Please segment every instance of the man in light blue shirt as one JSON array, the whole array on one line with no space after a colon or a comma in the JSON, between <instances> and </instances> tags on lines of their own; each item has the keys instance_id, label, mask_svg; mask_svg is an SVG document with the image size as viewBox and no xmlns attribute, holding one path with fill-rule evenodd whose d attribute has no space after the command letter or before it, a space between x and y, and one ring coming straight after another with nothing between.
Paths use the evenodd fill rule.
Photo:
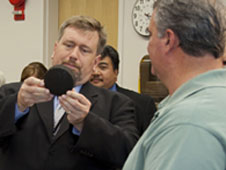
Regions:
<instances>
[{"instance_id":1,"label":"man in light blue shirt","mask_svg":"<svg viewBox=\"0 0 226 170\"><path fill-rule=\"evenodd\" d=\"M154 4L154 10L149 27L150 37L148 47L149 56L152 62L152 66L151 70L153 74L157 75L169 90L169 96L161 102L152 122L146 131L140 139L129 156L122 170L226 170L226 70L223 69L222 58L225 47L225 18L222 12L224 11L218 1L214 3L207 0L157 0Z\"/></svg>"}]
</instances>

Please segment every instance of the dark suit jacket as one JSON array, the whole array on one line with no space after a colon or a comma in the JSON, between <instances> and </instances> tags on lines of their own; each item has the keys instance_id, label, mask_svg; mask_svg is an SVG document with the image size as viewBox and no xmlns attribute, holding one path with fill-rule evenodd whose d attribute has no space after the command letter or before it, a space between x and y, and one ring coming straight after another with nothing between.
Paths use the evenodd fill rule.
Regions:
<instances>
[{"instance_id":1,"label":"dark suit jacket","mask_svg":"<svg viewBox=\"0 0 226 170\"><path fill-rule=\"evenodd\" d=\"M1 87L0 95L0 99L4 98L6 96L11 95L17 93L22 84L21 82L15 82L13 83L5 84L2 86Z\"/></svg>"},{"instance_id":2,"label":"dark suit jacket","mask_svg":"<svg viewBox=\"0 0 226 170\"><path fill-rule=\"evenodd\" d=\"M55 136L52 135L53 127L53 101L35 104L30 108L29 113L20 119L15 124L15 105L17 97L17 92L8 93L15 88L5 86L4 89L0 88L0 169L3 170L87 170L104 170L120 168L123 164L132 148L135 144L138 138L135 120L135 116L133 102L126 97L117 93L105 89L99 88L87 83L82 88L80 92L88 98L92 104L91 110L85 120L84 127L80 136L72 135L72 125L68 123L66 116L64 116L59 133Z\"/></svg>"},{"instance_id":3,"label":"dark suit jacket","mask_svg":"<svg viewBox=\"0 0 226 170\"><path fill-rule=\"evenodd\" d=\"M154 101L151 96L140 94L136 92L126 89L121 87L116 84L117 91L127 96L133 100L135 104L136 110L136 119L138 131L139 131L139 135L142 135L143 133L149 125L151 120L154 115L154 114L156 111L156 107Z\"/></svg>"}]
</instances>

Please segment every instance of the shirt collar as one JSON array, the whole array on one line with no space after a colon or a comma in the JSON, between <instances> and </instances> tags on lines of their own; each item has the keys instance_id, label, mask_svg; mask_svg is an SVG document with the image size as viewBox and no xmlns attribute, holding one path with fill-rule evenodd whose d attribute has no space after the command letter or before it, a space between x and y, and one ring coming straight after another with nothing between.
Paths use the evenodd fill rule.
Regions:
<instances>
[{"instance_id":1,"label":"shirt collar","mask_svg":"<svg viewBox=\"0 0 226 170\"><path fill-rule=\"evenodd\" d=\"M110 88L108 89L112 91L117 91L116 84L115 84Z\"/></svg>"},{"instance_id":2,"label":"shirt collar","mask_svg":"<svg viewBox=\"0 0 226 170\"><path fill-rule=\"evenodd\" d=\"M181 86L174 92L172 96L167 96L163 101L162 100L158 106L159 109L163 107L175 104L182 100L188 96L193 94L196 93L196 92L208 87L226 87L226 69L215 69L217 70L213 70L203 73L188 81Z\"/></svg>"}]
</instances>

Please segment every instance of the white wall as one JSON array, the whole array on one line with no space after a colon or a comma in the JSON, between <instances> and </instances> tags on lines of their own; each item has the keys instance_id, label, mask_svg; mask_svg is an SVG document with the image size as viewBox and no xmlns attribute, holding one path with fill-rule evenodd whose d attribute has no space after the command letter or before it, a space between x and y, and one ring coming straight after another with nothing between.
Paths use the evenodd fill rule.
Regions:
<instances>
[{"instance_id":1,"label":"white wall","mask_svg":"<svg viewBox=\"0 0 226 170\"><path fill-rule=\"evenodd\" d=\"M147 47L148 39L141 36L137 34L132 25L132 19L131 17L132 9L136 1L137 0L119 0L119 26L118 49L120 56L120 66L118 83L124 87L126 87L133 90L138 91L139 69L139 64L142 57L147 54Z\"/></svg>"},{"instance_id":2,"label":"white wall","mask_svg":"<svg viewBox=\"0 0 226 170\"><path fill-rule=\"evenodd\" d=\"M4 72L7 82L19 81L21 72L25 65L31 62L36 61L44 62L47 65L49 65L47 57L49 55L50 43L52 47L54 42L51 42L53 35L57 30L57 26L54 18L53 18L55 29L52 29L52 33L48 34L50 18L49 11L54 12L57 10L49 10L53 9L48 6L52 1L57 5L51 5L58 10L57 6L59 2L56 0L27 0L25 10L25 21L15 21L12 12L14 7L6 0L0 0L1 3L0 8L0 19L1 23L0 36L0 69ZM58 19L58 15L54 16Z\"/></svg>"}]
</instances>

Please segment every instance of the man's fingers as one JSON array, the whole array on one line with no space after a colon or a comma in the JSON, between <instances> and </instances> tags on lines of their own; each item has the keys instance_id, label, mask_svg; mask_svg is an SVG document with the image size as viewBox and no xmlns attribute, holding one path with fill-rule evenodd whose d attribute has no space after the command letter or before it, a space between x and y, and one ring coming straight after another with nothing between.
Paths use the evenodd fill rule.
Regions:
<instances>
[{"instance_id":1,"label":"man's fingers","mask_svg":"<svg viewBox=\"0 0 226 170\"><path fill-rule=\"evenodd\" d=\"M53 95L51 95L48 89L44 87L44 83L43 80L38 79L34 77L28 77L23 83L18 93L18 99L17 101L18 103L21 107L22 108L30 107L31 106L35 103L43 102L48 101L52 99Z\"/></svg>"},{"instance_id":2,"label":"man's fingers","mask_svg":"<svg viewBox=\"0 0 226 170\"><path fill-rule=\"evenodd\" d=\"M68 96L72 99L74 99L78 100L80 104L85 105L90 105L91 104L89 100L83 95L74 91L75 90L69 90L71 91L67 91L66 96Z\"/></svg>"},{"instance_id":3,"label":"man's fingers","mask_svg":"<svg viewBox=\"0 0 226 170\"><path fill-rule=\"evenodd\" d=\"M44 87L44 81L35 77L30 77L26 79L25 78L24 83L29 86L29 85L32 86L30 85L34 86L33 85L37 86Z\"/></svg>"}]
</instances>

